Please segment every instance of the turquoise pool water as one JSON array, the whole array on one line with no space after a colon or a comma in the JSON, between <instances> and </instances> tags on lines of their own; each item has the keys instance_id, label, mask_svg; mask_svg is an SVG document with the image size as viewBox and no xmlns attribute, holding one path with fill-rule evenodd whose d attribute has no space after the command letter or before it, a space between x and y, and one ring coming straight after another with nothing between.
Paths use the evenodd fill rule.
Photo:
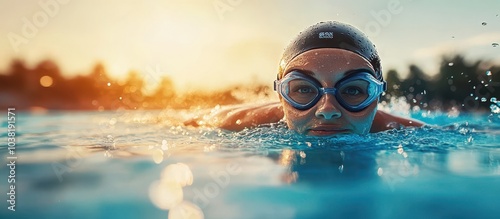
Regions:
<instances>
[{"instance_id":1,"label":"turquoise pool water","mask_svg":"<svg viewBox=\"0 0 500 219\"><path fill-rule=\"evenodd\" d=\"M0 218L272 218L500 218L500 114L489 113L473 115L467 114L414 111L410 116L432 125L424 128L396 130L362 136L349 135L329 138L300 137L278 124L232 133L215 129L178 126L178 122L190 116L189 112L172 110L160 111L73 112L64 111L35 114L16 112L16 148L15 183L9 183L9 151L7 147L7 110L1 118L2 130L0 139L3 143L0 149L2 164L0 183L4 201L0 213ZM11 185L15 185L15 212L9 210L9 194Z\"/></svg>"}]
</instances>

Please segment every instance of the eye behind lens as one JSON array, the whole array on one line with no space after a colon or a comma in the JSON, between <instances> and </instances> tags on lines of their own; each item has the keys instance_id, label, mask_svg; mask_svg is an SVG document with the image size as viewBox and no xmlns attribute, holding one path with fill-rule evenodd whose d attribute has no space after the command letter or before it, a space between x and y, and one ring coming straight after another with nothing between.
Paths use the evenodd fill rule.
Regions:
<instances>
[{"instance_id":1,"label":"eye behind lens","mask_svg":"<svg viewBox=\"0 0 500 219\"><path fill-rule=\"evenodd\" d=\"M306 104L310 102L315 98L317 97L319 92L319 88L312 83L306 80L302 79L295 79L287 83L287 84L289 91L288 96L294 101L300 104Z\"/></svg>"}]
</instances>

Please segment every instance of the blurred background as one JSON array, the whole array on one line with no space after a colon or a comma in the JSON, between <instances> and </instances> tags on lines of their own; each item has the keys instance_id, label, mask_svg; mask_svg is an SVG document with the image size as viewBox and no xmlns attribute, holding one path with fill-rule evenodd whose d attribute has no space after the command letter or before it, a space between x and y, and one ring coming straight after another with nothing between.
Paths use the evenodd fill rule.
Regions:
<instances>
[{"instance_id":1,"label":"blurred background","mask_svg":"<svg viewBox=\"0 0 500 219\"><path fill-rule=\"evenodd\" d=\"M128 0L57 0L21 1L0 0L0 107L15 107L21 110L57 109L62 110L163 109L167 108L186 109L241 103L253 100L278 100L272 89L282 51L289 41L302 30L320 21L335 20L354 25L367 34L376 45L380 53L385 77L390 85L382 103L403 99L417 109L475 111L490 110L490 104L500 96L500 2L496 0L472 1L389 0L363 1L333 1L329 0L307 1L194 0L155 0L140 2Z\"/></svg>"}]
</instances>

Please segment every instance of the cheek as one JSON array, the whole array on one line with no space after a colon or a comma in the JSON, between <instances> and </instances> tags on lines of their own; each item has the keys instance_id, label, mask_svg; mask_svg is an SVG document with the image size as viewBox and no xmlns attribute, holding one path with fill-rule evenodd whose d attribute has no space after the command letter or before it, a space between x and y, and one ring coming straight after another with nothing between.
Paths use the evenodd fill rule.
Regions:
<instances>
[{"instance_id":1,"label":"cheek","mask_svg":"<svg viewBox=\"0 0 500 219\"><path fill-rule=\"evenodd\" d=\"M311 116L315 116L314 115L311 110L306 110L304 111L298 110L293 107L287 103L283 101L282 102L283 110L285 115L287 126L288 124L289 129L291 129L296 131L300 133L304 132L305 125L312 119Z\"/></svg>"},{"instance_id":2,"label":"cheek","mask_svg":"<svg viewBox=\"0 0 500 219\"><path fill-rule=\"evenodd\" d=\"M346 118L350 123L356 127L357 132L362 133L368 133L370 129L373 122L373 120L377 111L377 107L378 101L374 101L369 107L361 112L355 113L349 112L347 111L345 112Z\"/></svg>"}]
</instances>

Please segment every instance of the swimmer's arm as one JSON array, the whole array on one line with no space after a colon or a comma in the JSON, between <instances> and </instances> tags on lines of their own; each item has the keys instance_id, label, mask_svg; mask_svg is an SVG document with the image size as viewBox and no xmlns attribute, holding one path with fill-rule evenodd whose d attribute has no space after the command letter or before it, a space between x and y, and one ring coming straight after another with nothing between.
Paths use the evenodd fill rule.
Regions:
<instances>
[{"instance_id":1,"label":"swimmer's arm","mask_svg":"<svg viewBox=\"0 0 500 219\"><path fill-rule=\"evenodd\" d=\"M378 132L396 128L397 129L401 127L401 126L408 127L420 127L424 125L424 123L419 121L400 117L381 111L377 111L370 132Z\"/></svg>"},{"instance_id":2,"label":"swimmer's arm","mask_svg":"<svg viewBox=\"0 0 500 219\"><path fill-rule=\"evenodd\" d=\"M203 120L196 118L184 122L184 125L189 125L193 126L206 125L212 127L216 127L224 129L231 131L239 131L248 128L257 126L261 124L274 123L279 121L284 117L283 111L279 102L274 102L256 106L252 106L231 108L221 110L210 116L202 122L199 122Z\"/></svg>"}]
</instances>

